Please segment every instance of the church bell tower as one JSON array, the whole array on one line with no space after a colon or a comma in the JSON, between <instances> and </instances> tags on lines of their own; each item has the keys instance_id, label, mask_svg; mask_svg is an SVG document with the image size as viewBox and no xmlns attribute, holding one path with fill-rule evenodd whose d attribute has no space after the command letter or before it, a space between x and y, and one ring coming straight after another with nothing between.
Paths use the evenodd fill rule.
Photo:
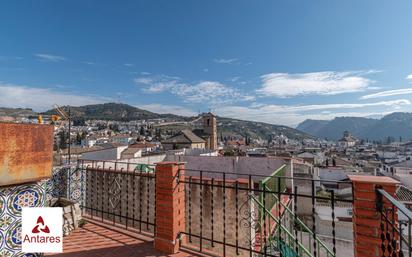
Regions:
<instances>
[{"instance_id":1,"label":"church bell tower","mask_svg":"<svg viewBox=\"0 0 412 257\"><path fill-rule=\"evenodd\" d=\"M207 140L208 145L206 147L212 150L216 150L218 148L217 141L217 127L216 116L212 113L210 112L203 115L203 133L209 135L209 140Z\"/></svg>"}]
</instances>

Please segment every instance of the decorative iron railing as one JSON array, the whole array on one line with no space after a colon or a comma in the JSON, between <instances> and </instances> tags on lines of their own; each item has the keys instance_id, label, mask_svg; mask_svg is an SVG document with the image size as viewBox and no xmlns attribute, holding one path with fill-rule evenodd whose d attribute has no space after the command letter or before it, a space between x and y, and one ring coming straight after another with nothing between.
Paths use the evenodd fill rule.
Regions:
<instances>
[{"instance_id":1,"label":"decorative iron railing","mask_svg":"<svg viewBox=\"0 0 412 257\"><path fill-rule=\"evenodd\" d=\"M93 219L99 219L103 222L109 222L115 225L120 225L127 229L131 228L135 229L139 232L145 232L153 235L155 230L155 207L156 203L155 190L155 170L153 165L110 161L97 161L79 160L77 168L68 178L70 192L69 195L78 195L80 201L83 214ZM80 181L75 179L80 177Z\"/></svg>"},{"instance_id":2,"label":"decorative iron railing","mask_svg":"<svg viewBox=\"0 0 412 257\"><path fill-rule=\"evenodd\" d=\"M293 178L282 176L268 176L252 174L243 174L185 169L185 179L179 182L185 184L186 204L186 230L181 233L186 235L186 246L198 251L220 256L307 256L311 257L324 256L328 257L337 256L336 240L337 242L335 203L341 202L352 203L353 199L339 199L333 191L323 195L317 195L320 181L304 178ZM316 209L316 200L330 203L330 209L329 218L331 231L329 237L331 242L324 242L316 227L318 220ZM300 217L299 213L308 207L311 209L310 218L303 221ZM261 182L271 181L270 187ZM294 182L300 185L294 187Z\"/></svg>"},{"instance_id":3,"label":"decorative iron railing","mask_svg":"<svg viewBox=\"0 0 412 257\"><path fill-rule=\"evenodd\" d=\"M382 257L391 256L395 257L412 256L412 236L411 232L412 218L412 212L383 189L376 189L377 199L376 206L381 218L380 228L381 250Z\"/></svg>"}]
</instances>

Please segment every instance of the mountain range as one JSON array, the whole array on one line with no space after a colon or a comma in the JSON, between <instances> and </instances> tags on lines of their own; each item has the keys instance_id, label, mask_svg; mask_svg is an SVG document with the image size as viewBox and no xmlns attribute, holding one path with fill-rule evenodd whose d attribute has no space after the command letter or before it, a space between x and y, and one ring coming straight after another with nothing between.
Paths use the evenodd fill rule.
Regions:
<instances>
[{"instance_id":1,"label":"mountain range","mask_svg":"<svg viewBox=\"0 0 412 257\"><path fill-rule=\"evenodd\" d=\"M156 119L163 119L169 121L173 121L182 122L179 124L173 123L170 125L161 126L162 129L177 130L188 128L187 122L197 119L195 117L190 117L171 114L160 114L141 109L130 105L118 103L106 103L102 104L88 105L78 107L70 106L70 111L73 120L102 120L125 121L139 120ZM222 117L217 117L218 129L218 133L224 136L245 137L268 139L272 135L278 135L282 134L290 138L295 139L314 138L304 132L286 126L269 124L267 123L241 120ZM0 108L0 116L4 116L23 117L22 112L32 117L38 113L30 109ZM45 112L39 114L46 115L58 114L54 108ZM68 112L69 106L63 106L62 109Z\"/></svg>"},{"instance_id":2,"label":"mountain range","mask_svg":"<svg viewBox=\"0 0 412 257\"><path fill-rule=\"evenodd\" d=\"M28 108L1 108L0 106L0 117L4 116L15 117L28 117L32 116L37 115L32 109Z\"/></svg>"},{"instance_id":3,"label":"mountain range","mask_svg":"<svg viewBox=\"0 0 412 257\"><path fill-rule=\"evenodd\" d=\"M341 138L344 131L348 131L357 138L367 140L384 140L390 137L396 140L402 139L403 140L407 140L412 139L412 113L394 112L379 119L358 117L337 117L332 120L314 120L308 119L298 125L297 129L319 138L325 138L335 140Z\"/></svg>"},{"instance_id":4,"label":"mountain range","mask_svg":"<svg viewBox=\"0 0 412 257\"><path fill-rule=\"evenodd\" d=\"M75 119L81 118L85 120L103 120L126 121L138 120L157 119L175 119L184 120L188 118L186 117L170 114L160 114L141 109L130 105L119 103L106 103L102 104L98 104L81 106L64 106L60 107L68 113L69 107L70 107L71 116ZM51 109L41 114L49 115L54 114L58 114L55 109Z\"/></svg>"}]
</instances>

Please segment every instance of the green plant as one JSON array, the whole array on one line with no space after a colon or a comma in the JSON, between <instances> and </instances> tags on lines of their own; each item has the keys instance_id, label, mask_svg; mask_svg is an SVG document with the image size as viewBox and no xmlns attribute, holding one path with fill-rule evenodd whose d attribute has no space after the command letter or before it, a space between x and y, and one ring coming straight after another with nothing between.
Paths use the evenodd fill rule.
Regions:
<instances>
[{"instance_id":1,"label":"green plant","mask_svg":"<svg viewBox=\"0 0 412 257\"><path fill-rule=\"evenodd\" d=\"M81 229L87 222L86 220L82 219L80 219L78 224Z\"/></svg>"}]
</instances>

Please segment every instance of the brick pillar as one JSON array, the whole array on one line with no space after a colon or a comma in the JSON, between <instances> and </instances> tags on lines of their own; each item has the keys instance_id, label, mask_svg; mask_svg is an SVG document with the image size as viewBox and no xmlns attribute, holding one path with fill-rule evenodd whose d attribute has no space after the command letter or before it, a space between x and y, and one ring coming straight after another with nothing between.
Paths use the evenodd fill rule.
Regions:
<instances>
[{"instance_id":1,"label":"brick pillar","mask_svg":"<svg viewBox=\"0 0 412 257\"><path fill-rule=\"evenodd\" d=\"M185 204L184 183L178 181L184 181L184 164L175 162L161 162L156 165L156 227L154 245L156 249L165 253L170 254L178 252L180 244L180 240L178 238L179 232L185 232Z\"/></svg>"},{"instance_id":2,"label":"brick pillar","mask_svg":"<svg viewBox=\"0 0 412 257\"><path fill-rule=\"evenodd\" d=\"M380 187L393 196L395 195L396 187L399 182L389 177L375 176L368 176L348 175L353 184L354 197L353 212L354 240L354 245L355 257L376 257L381 256L381 248L380 227L381 217L380 212L377 211L376 206L376 200L377 196L375 188Z\"/></svg>"}]
</instances>

